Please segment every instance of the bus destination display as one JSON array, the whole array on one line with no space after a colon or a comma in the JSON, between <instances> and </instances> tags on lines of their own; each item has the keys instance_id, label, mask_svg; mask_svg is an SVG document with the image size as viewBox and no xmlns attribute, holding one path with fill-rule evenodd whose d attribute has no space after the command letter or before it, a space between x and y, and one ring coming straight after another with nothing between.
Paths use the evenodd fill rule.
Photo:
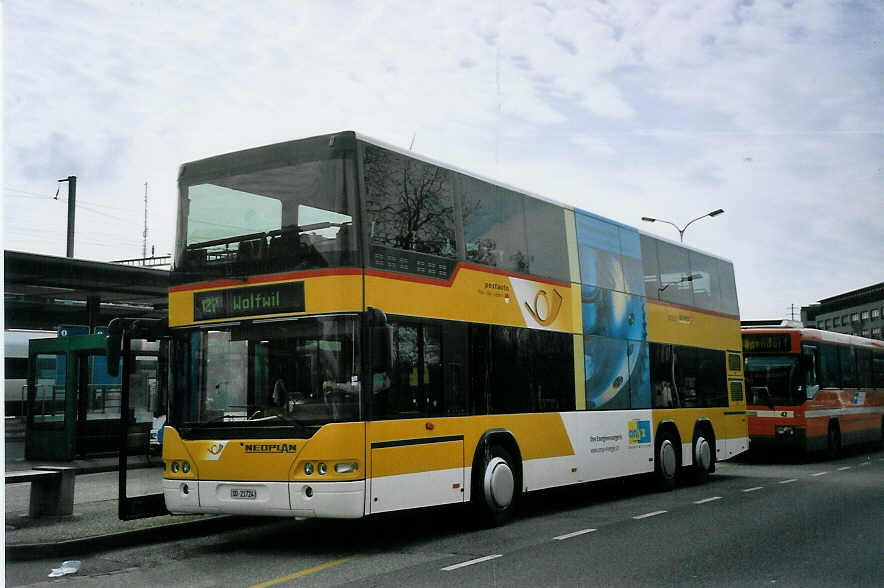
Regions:
<instances>
[{"instance_id":1,"label":"bus destination display","mask_svg":"<svg viewBox=\"0 0 884 588\"><path fill-rule=\"evenodd\" d=\"M744 334L742 338L743 340L743 351L749 353L757 352L780 353L789 353L792 349L790 334L786 333L764 334L760 333L756 334Z\"/></svg>"},{"instance_id":2,"label":"bus destination display","mask_svg":"<svg viewBox=\"0 0 884 588\"><path fill-rule=\"evenodd\" d=\"M287 283L194 293L194 317L195 321L246 316L292 312L305 312L304 282Z\"/></svg>"}]
</instances>

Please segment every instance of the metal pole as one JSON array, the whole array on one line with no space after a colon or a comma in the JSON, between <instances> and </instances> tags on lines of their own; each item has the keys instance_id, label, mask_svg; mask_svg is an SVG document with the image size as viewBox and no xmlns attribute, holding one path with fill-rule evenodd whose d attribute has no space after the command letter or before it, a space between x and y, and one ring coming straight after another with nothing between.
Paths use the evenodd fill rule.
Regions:
<instances>
[{"instance_id":1,"label":"metal pole","mask_svg":"<svg viewBox=\"0 0 884 588\"><path fill-rule=\"evenodd\" d=\"M100 310L101 296L87 296L86 303L87 319L88 329L90 334L95 334L96 323Z\"/></svg>"},{"instance_id":2,"label":"metal pole","mask_svg":"<svg viewBox=\"0 0 884 588\"><path fill-rule=\"evenodd\" d=\"M65 179L57 180L60 182L68 182L68 205L67 228L67 244L66 255L69 259L74 257L75 212L76 202L76 176L69 176Z\"/></svg>"},{"instance_id":3,"label":"metal pole","mask_svg":"<svg viewBox=\"0 0 884 588\"><path fill-rule=\"evenodd\" d=\"M131 336L127 329L123 331L121 357L122 355L122 368L120 372L121 383L120 402L120 425L118 441L119 445L118 464L118 519L126 520L128 504L126 500L127 496L128 439L129 421L130 372L132 368L131 359Z\"/></svg>"}]
</instances>

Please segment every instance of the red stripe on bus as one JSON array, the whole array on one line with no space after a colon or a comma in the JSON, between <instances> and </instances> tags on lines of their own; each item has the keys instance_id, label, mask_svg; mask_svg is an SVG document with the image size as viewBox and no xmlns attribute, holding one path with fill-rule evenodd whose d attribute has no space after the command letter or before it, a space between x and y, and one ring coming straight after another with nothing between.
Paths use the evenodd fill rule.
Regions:
<instances>
[{"instance_id":1,"label":"red stripe on bus","mask_svg":"<svg viewBox=\"0 0 884 588\"><path fill-rule=\"evenodd\" d=\"M339 275L360 275L363 271L359 268L334 268L332 269L310 270L306 271L271 274L248 277L246 281L234 279L226 279L209 282L195 283L169 287L169 292L177 292L225 287L230 286L249 284L254 284L328 276Z\"/></svg>"}]
</instances>

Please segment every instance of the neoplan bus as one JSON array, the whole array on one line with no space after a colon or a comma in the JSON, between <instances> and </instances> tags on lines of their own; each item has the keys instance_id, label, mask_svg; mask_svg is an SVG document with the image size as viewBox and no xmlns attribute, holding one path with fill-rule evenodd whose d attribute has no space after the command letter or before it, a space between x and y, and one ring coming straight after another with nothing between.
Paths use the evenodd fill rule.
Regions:
<instances>
[{"instance_id":1,"label":"neoplan bus","mask_svg":"<svg viewBox=\"0 0 884 588\"><path fill-rule=\"evenodd\" d=\"M826 451L835 457L843 446L884 440L884 341L806 328L743 328L743 342L749 423L749 434L753 449L790 450L801 452Z\"/></svg>"},{"instance_id":2,"label":"neoplan bus","mask_svg":"<svg viewBox=\"0 0 884 588\"><path fill-rule=\"evenodd\" d=\"M472 503L487 523L508 519L523 492L620 476L656 472L662 486L673 487L680 470L702 478L714 470L715 463L748 449L738 311L732 263L462 171L347 131L242 151L185 164L181 167L177 249L169 297L172 395L163 448L165 504L172 513L226 513L347 518L432 505Z\"/></svg>"}]
</instances>

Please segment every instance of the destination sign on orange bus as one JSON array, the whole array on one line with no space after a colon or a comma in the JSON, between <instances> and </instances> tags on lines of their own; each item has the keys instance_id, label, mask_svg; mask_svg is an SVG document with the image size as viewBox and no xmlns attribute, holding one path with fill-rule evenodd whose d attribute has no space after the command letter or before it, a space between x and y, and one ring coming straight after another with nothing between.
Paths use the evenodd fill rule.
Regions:
<instances>
[{"instance_id":1,"label":"destination sign on orange bus","mask_svg":"<svg viewBox=\"0 0 884 588\"><path fill-rule=\"evenodd\" d=\"M744 333L742 337L743 341L743 351L749 353L757 352L786 353L792 351L791 338L790 334L786 333Z\"/></svg>"}]
</instances>

